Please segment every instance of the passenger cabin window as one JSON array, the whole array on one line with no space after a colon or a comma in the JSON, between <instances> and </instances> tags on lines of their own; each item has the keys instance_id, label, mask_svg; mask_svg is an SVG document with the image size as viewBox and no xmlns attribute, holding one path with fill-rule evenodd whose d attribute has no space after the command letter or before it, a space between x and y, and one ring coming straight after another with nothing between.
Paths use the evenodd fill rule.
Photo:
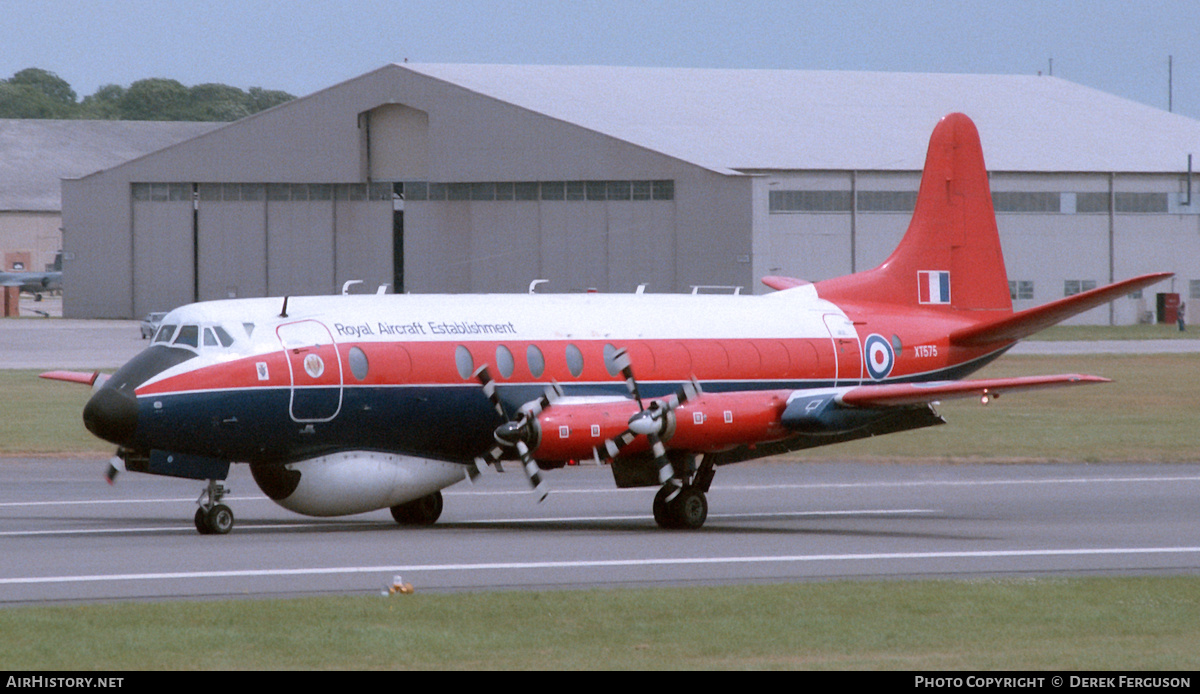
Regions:
<instances>
[{"instance_id":1,"label":"passenger cabin window","mask_svg":"<svg viewBox=\"0 0 1200 694\"><path fill-rule=\"evenodd\" d=\"M363 350L356 346L352 346L349 351L348 356L348 360L350 367L352 373L357 380L362 381L367 377L369 368L368 358Z\"/></svg>"},{"instance_id":2,"label":"passenger cabin window","mask_svg":"<svg viewBox=\"0 0 1200 694\"><path fill-rule=\"evenodd\" d=\"M565 353L568 369L571 375L577 378L582 374L584 365L583 356L581 351L575 344L568 344L565 349Z\"/></svg>"},{"instance_id":3,"label":"passenger cabin window","mask_svg":"<svg viewBox=\"0 0 1200 694\"><path fill-rule=\"evenodd\" d=\"M514 372L515 366L515 360L510 350L505 345L499 345L496 349L496 364L501 376L506 379L511 378Z\"/></svg>"},{"instance_id":4,"label":"passenger cabin window","mask_svg":"<svg viewBox=\"0 0 1200 694\"><path fill-rule=\"evenodd\" d=\"M464 345L457 345L455 352L455 361L458 372L463 379L467 379L472 376L474 369L474 365L473 358L469 350Z\"/></svg>"},{"instance_id":5,"label":"passenger cabin window","mask_svg":"<svg viewBox=\"0 0 1200 694\"><path fill-rule=\"evenodd\" d=\"M526 356L529 369L534 378L539 378L543 375L545 368L545 362L544 357L540 349L535 344L530 344L527 348Z\"/></svg>"},{"instance_id":6,"label":"passenger cabin window","mask_svg":"<svg viewBox=\"0 0 1200 694\"><path fill-rule=\"evenodd\" d=\"M606 344L603 349L603 353L605 366L610 376L618 376L621 372L621 368L616 359L619 349L611 344Z\"/></svg>"}]
</instances>

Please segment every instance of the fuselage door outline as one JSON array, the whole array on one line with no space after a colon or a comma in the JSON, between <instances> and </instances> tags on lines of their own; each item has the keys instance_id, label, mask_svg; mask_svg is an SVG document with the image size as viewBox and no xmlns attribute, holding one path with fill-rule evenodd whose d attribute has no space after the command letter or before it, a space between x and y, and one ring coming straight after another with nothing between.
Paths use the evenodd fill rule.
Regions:
<instances>
[{"instance_id":1,"label":"fuselage door outline","mask_svg":"<svg viewBox=\"0 0 1200 694\"><path fill-rule=\"evenodd\" d=\"M852 322L843 314L826 313L823 318L831 339L836 362L835 373L835 386L857 385L861 383L862 377L863 362L861 342Z\"/></svg>"},{"instance_id":2,"label":"fuselage door outline","mask_svg":"<svg viewBox=\"0 0 1200 694\"><path fill-rule=\"evenodd\" d=\"M290 384L289 415L293 421L305 423L329 422L340 413L343 397L344 376L336 342L332 334L324 324L315 320L308 319L279 325L276 332L289 369Z\"/></svg>"}]
</instances>

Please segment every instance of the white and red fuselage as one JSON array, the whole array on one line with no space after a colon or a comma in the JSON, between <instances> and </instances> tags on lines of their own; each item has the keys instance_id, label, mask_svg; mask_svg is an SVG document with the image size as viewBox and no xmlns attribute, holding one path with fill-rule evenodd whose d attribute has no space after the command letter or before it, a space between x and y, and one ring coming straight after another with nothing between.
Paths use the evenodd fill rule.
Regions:
<instances>
[{"instance_id":1,"label":"white and red fuselage","mask_svg":"<svg viewBox=\"0 0 1200 694\"><path fill-rule=\"evenodd\" d=\"M555 426L536 455L543 462L593 457L592 449L623 430L637 408L611 355L624 348L645 398L663 397L695 377L707 396L683 406L679 436L695 437L694 452L711 452L785 436L778 418L793 390L845 389L865 383L958 379L1004 349L954 348L946 343L947 321L936 317L881 316L857 325L836 305L817 298L811 284L764 296L608 295L382 296L290 297L283 317L283 299L217 301L183 307L167 315L150 348L109 380L114 389L127 377L136 380L137 425L116 443L131 449L159 449L245 462L281 462L349 448L386 450L457 462L470 461L492 442L497 416L472 373L488 364L500 398L514 411L556 382L574 408L555 407L544 418Z\"/></svg>"}]
</instances>

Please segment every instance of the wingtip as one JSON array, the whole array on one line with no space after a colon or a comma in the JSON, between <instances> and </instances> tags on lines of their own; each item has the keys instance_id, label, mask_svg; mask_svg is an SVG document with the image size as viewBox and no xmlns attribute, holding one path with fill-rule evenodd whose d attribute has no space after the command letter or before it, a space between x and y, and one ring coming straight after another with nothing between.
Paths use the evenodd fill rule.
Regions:
<instances>
[{"instance_id":1,"label":"wingtip","mask_svg":"<svg viewBox=\"0 0 1200 694\"><path fill-rule=\"evenodd\" d=\"M40 378L81 384L90 386L94 385L100 374L100 371L88 372L81 372L57 370L39 374Z\"/></svg>"}]
</instances>

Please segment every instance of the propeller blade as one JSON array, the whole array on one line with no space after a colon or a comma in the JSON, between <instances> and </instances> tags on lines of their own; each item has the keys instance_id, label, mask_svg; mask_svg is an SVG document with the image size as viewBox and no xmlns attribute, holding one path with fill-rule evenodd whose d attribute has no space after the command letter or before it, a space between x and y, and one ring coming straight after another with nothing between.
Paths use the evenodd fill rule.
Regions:
<instances>
[{"instance_id":1,"label":"propeller blade","mask_svg":"<svg viewBox=\"0 0 1200 694\"><path fill-rule=\"evenodd\" d=\"M542 412L556 402L563 396L563 391L560 385L556 382L552 382L545 390L542 396L537 400L526 403L520 409L521 414L530 419L535 418Z\"/></svg>"},{"instance_id":2,"label":"propeller blade","mask_svg":"<svg viewBox=\"0 0 1200 694\"><path fill-rule=\"evenodd\" d=\"M648 435L648 439L651 445L651 450L658 468L660 483L664 484L674 476L674 472L673 467L666 455L666 449L664 444L657 434L652 433Z\"/></svg>"},{"instance_id":3,"label":"propeller blade","mask_svg":"<svg viewBox=\"0 0 1200 694\"><path fill-rule=\"evenodd\" d=\"M610 461L619 455L620 451L634 441L638 435L628 429L615 438L605 441L605 450Z\"/></svg>"},{"instance_id":4,"label":"propeller blade","mask_svg":"<svg viewBox=\"0 0 1200 694\"><path fill-rule=\"evenodd\" d=\"M540 503L546 498L547 492L541 469L533 458L528 444L538 438L537 416L564 395L560 384L553 382L547 386L541 397L521 406L514 417L508 414L498 394L495 380L491 376L487 364L482 364L473 374L498 414L505 419L504 423L497 427L493 435L498 445L492 447L485 455L476 457L472 465L467 466L466 477L473 481L490 466L503 473L501 461L506 448L515 448L527 476Z\"/></svg>"},{"instance_id":5,"label":"propeller blade","mask_svg":"<svg viewBox=\"0 0 1200 694\"><path fill-rule=\"evenodd\" d=\"M483 364L475 371L473 375L480 383L485 394L496 410L499 415L508 419L508 415L505 411L496 391L496 387L495 382L490 375L487 364Z\"/></svg>"},{"instance_id":6,"label":"propeller blade","mask_svg":"<svg viewBox=\"0 0 1200 694\"><path fill-rule=\"evenodd\" d=\"M527 445L522 441L518 441L516 445L523 467L535 494L538 498L538 503L544 501L548 493L545 486L541 470L533 458Z\"/></svg>"},{"instance_id":7,"label":"propeller blade","mask_svg":"<svg viewBox=\"0 0 1200 694\"><path fill-rule=\"evenodd\" d=\"M613 354L613 362L624 376L628 391L638 404L640 410L644 409L640 395L636 379L634 376L630 359L627 352L624 348L620 348Z\"/></svg>"},{"instance_id":8,"label":"propeller blade","mask_svg":"<svg viewBox=\"0 0 1200 694\"><path fill-rule=\"evenodd\" d=\"M116 478L120 472L125 470L125 461L118 456L114 455L110 460L105 472L105 478L108 484L111 485L115 484Z\"/></svg>"},{"instance_id":9,"label":"propeller blade","mask_svg":"<svg viewBox=\"0 0 1200 694\"><path fill-rule=\"evenodd\" d=\"M491 448L486 455L476 457L473 464L467 467L466 475L468 480L473 483L476 479L490 467L495 468L497 472L504 473L500 458L504 450L499 444Z\"/></svg>"}]
</instances>

